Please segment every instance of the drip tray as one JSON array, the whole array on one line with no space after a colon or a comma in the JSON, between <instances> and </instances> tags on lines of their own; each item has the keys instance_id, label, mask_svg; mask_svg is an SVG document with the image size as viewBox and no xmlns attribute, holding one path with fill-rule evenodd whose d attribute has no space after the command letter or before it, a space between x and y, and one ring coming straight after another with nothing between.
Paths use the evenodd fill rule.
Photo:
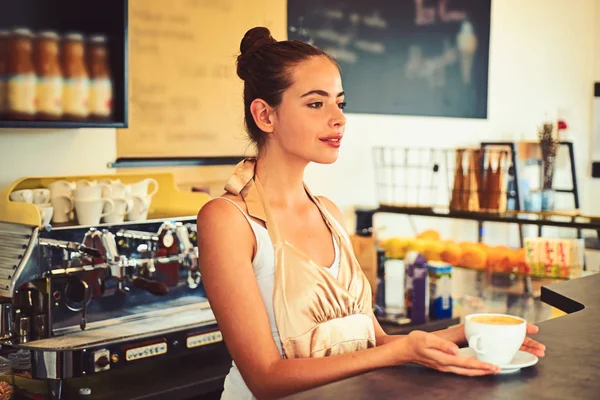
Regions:
<instances>
[{"instance_id":1,"label":"drip tray","mask_svg":"<svg viewBox=\"0 0 600 400\"><path fill-rule=\"evenodd\" d=\"M147 336L207 325L216 323L214 315L207 302L191 306L179 307L161 311L160 313L146 315L142 318L120 322L96 328L90 327L90 329L51 338L38 340L17 346L21 348L33 350L53 350L57 351L76 350L100 345L143 338Z\"/></svg>"}]
</instances>

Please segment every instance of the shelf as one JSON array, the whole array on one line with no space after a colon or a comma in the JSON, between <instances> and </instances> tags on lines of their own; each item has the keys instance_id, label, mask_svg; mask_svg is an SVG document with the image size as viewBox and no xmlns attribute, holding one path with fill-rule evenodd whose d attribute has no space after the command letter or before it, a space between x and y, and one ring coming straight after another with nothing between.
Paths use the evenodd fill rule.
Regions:
<instances>
[{"instance_id":1,"label":"shelf","mask_svg":"<svg viewBox=\"0 0 600 400\"><path fill-rule=\"evenodd\" d=\"M5 121L0 120L0 128L28 128L32 129L41 128L127 128L127 122L99 122L85 121L83 122L61 121Z\"/></svg>"},{"instance_id":2,"label":"shelf","mask_svg":"<svg viewBox=\"0 0 600 400\"><path fill-rule=\"evenodd\" d=\"M73 182L83 179L91 181L99 181L103 179L119 180L125 184L131 184L150 177L158 182L158 191L154 194L150 203L147 220L133 222L157 222L168 219L195 219L200 208L211 199L207 193L183 191L176 186L174 174L167 172L146 172L142 173L120 172L112 173L88 175L54 176L43 176L23 177L0 189L0 222L14 223L42 228L40 214L35 204L10 201L9 194L16 190L42 188L48 188L51 183L60 180ZM84 228L90 228L83 225L61 224L50 228L56 231ZM127 220L124 225L130 224Z\"/></svg>"},{"instance_id":3,"label":"shelf","mask_svg":"<svg viewBox=\"0 0 600 400\"><path fill-rule=\"evenodd\" d=\"M488 273L493 275L510 276L530 278L539 279L562 280L568 280L572 278L561 277L557 277L544 275L532 274L526 274L513 271L507 272L509 271L492 270L485 268L474 268L455 265L452 265L453 268L457 268L462 270L466 270L475 272ZM404 260L397 258L388 258L395 260Z\"/></svg>"},{"instance_id":4,"label":"shelf","mask_svg":"<svg viewBox=\"0 0 600 400\"><path fill-rule=\"evenodd\" d=\"M159 167L175 167L198 166L218 166L235 165L241 161L245 156L210 156L206 157L135 157L119 158L112 162L108 163L107 168L136 168Z\"/></svg>"},{"instance_id":5,"label":"shelf","mask_svg":"<svg viewBox=\"0 0 600 400\"><path fill-rule=\"evenodd\" d=\"M526 274L517 272L497 271L486 269L482 269L474 268L459 266L452 266L455 268L477 272L488 273L494 275L510 276L530 278L537 279L562 280L568 280L571 278L560 277L556 277L543 275L531 274Z\"/></svg>"},{"instance_id":6,"label":"shelf","mask_svg":"<svg viewBox=\"0 0 600 400\"><path fill-rule=\"evenodd\" d=\"M160 223L176 220L180 222L187 221L195 224L197 216L196 215L180 216L166 216L162 217L159 215L144 220L128 221L129 220L117 223L108 223L102 222L93 226L81 225L74 223L53 224L49 227L49 231L70 231L74 229L87 229L94 228L101 231L104 228L108 228L116 226L125 227L132 225Z\"/></svg>"},{"instance_id":7,"label":"shelf","mask_svg":"<svg viewBox=\"0 0 600 400\"><path fill-rule=\"evenodd\" d=\"M552 213L540 213L521 211L512 211L500 214L496 213L474 212L459 212L440 209L406 207L382 204L376 209L372 210L373 213L386 213L410 215L467 220L482 222L512 223L521 225L550 226L565 228L582 229L587 229L600 231L600 216L593 216L575 215L569 212L562 214L558 212Z\"/></svg>"},{"instance_id":8,"label":"shelf","mask_svg":"<svg viewBox=\"0 0 600 400\"><path fill-rule=\"evenodd\" d=\"M112 116L106 121L85 120L81 121L68 121L64 120L52 121L34 120L30 121L12 120L0 120L0 128L128 128L128 0L118 0L83 2L79 0L0 0L0 29L11 30L18 27L28 28L34 33L43 30L50 30L55 31L60 35L70 32L79 32L86 36L96 34L106 35L113 94L112 96L113 106Z\"/></svg>"}]
</instances>

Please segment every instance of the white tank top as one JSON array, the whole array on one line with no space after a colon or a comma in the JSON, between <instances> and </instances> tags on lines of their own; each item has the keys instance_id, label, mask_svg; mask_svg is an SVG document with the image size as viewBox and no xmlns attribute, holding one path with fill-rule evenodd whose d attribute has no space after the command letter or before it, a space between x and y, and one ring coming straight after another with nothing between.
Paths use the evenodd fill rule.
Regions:
<instances>
[{"instance_id":1,"label":"white tank top","mask_svg":"<svg viewBox=\"0 0 600 400\"><path fill-rule=\"evenodd\" d=\"M249 218L245 212L236 203L229 199L224 197L218 197L221 199L227 200L239 209L249 222L256 239L256 252L252 264L254 272L259 288L262 299L267 311L272 334L274 340L279 352L283 355L281 343L276 323L273 306L274 276L275 265L273 244L266 228ZM224 390L220 400L252 400L256 399L251 392L245 383L235 363L233 361L229 374L225 377ZM337 279L340 265L340 248L332 233L335 255L334 262L327 270L333 277Z\"/></svg>"}]
</instances>

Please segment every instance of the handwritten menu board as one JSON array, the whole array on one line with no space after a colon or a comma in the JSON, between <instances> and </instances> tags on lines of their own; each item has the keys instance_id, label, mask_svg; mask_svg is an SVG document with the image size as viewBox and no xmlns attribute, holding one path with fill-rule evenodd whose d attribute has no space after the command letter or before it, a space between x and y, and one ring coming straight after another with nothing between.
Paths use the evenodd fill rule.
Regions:
<instances>
[{"instance_id":1,"label":"handwritten menu board","mask_svg":"<svg viewBox=\"0 0 600 400\"><path fill-rule=\"evenodd\" d=\"M288 0L289 38L311 42L336 58L340 65L348 104L346 111L352 113L389 114L475 118L487 118L488 70L491 0L354 0L334 1L312 0Z\"/></svg>"},{"instance_id":2,"label":"handwritten menu board","mask_svg":"<svg viewBox=\"0 0 600 400\"><path fill-rule=\"evenodd\" d=\"M286 39L286 7L284 1L262 0L245 1L239 0L129 0L129 75L130 89L128 129L119 129L117 135L117 154L121 157L241 155L249 150L243 124L242 81L237 77L235 64L241 39L247 30L258 25L268 26L276 39Z\"/></svg>"}]
</instances>

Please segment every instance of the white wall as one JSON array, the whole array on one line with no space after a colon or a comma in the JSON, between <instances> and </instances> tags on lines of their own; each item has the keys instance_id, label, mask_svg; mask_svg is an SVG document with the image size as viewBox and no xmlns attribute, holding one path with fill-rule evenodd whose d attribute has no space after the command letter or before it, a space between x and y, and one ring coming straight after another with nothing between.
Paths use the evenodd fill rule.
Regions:
<instances>
[{"instance_id":1,"label":"white wall","mask_svg":"<svg viewBox=\"0 0 600 400\"><path fill-rule=\"evenodd\" d=\"M61 130L47 129L0 129L0 188L17 179L26 176L43 176L106 173L111 170L106 168L107 162L116 160L116 129L65 129Z\"/></svg>"},{"instance_id":2,"label":"white wall","mask_svg":"<svg viewBox=\"0 0 600 400\"><path fill-rule=\"evenodd\" d=\"M536 128L546 115L553 116L558 112L567 119L571 138L574 142L584 211L600 214L600 207L592 202L592 191L598 195L598 184L592 186L590 175L591 113L593 90L594 61L600 58L596 49L596 36L600 37L600 30L594 26L597 0L578 0L577 5L565 0L493 0L490 51L488 120L362 115L349 115L345 136L339 161L332 166L310 166L307 181L315 191L328 196L341 206L348 218L349 228L353 230L352 209L354 204L376 205L370 147L378 145L409 147L475 145L482 141L505 140L536 140ZM471 240L475 238L475 223L446 223L437 219L418 219L417 228L438 227L447 235L458 235L460 240ZM392 218L378 218L378 224L387 226L390 233L412 234L406 219L396 216ZM508 241L515 245L516 228L492 224L495 238L499 242Z\"/></svg>"}]
</instances>

